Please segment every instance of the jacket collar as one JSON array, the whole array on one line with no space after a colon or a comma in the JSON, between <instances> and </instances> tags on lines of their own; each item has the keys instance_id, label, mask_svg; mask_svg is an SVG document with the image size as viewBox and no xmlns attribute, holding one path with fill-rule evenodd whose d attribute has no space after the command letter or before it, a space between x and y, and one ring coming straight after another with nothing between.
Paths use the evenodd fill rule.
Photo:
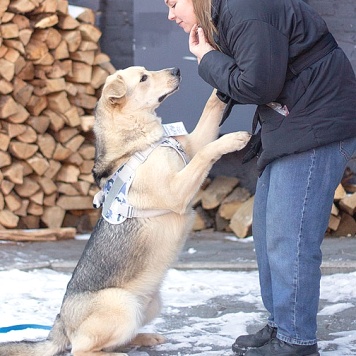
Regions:
<instances>
[{"instance_id":1,"label":"jacket collar","mask_svg":"<svg viewBox=\"0 0 356 356\"><path fill-rule=\"evenodd\" d=\"M220 8L222 4L222 0L212 0L212 5L211 14L212 20L215 26L217 26L219 21L220 12Z\"/></svg>"}]
</instances>

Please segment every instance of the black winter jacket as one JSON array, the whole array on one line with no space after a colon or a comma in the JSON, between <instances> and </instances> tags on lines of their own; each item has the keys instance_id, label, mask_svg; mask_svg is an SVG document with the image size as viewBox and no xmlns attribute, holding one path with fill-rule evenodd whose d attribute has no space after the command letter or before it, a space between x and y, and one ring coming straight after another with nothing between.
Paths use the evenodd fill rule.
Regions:
<instances>
[{"instance_id":1,"label":"black winter jacket","mask_svg":"<svg viewBox=\"0 0 356 356\"><path fill-rule=\"evenodd\" d=\"M315 10L301 0L213 0L212 18L218 30L217 43L222 51L209 51L202 59L199 65L199 75L211 85L240 104L258 104L257 112L262 128L262 152L257 163L260 170L276 158L303 151L334 142L356 137L356 83L355 74L349 61L343 51L338 46L331 51L322 52L325 45L325 39L329 32L325 23ZM292 76L290 70L295 60L308 57L308 52L318 56L321 52L323 57L309 65L298 74ZM288 107L289 115L285 116L265 105L271 102L277 102ZM324 44L320 47L321 39Z\"/></svg>"}]
</instances>

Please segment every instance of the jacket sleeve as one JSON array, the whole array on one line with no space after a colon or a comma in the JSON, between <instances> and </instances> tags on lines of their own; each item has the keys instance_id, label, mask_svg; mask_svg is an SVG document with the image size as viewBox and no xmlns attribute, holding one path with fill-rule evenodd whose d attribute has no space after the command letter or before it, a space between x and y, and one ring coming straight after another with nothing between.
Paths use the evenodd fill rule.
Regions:
<instances>
[{"instance_id":1,"label":"jacket sleeve","mask_svg":"<svg viewBox=\"0 0 356 356\"><path fill-rule=\"evenodd\" d=\"M199 65L198 70L200 76L208 83L241 104L254 104L258 105L268 103L276 99L284 86L288 62L288 38L271 25L262 21L256 20L249 20L235 26L231 20L229 26L225 26L226 45L231 54L231 56L218 51L211 51L204 55Z\"/></svg>"}]
</instances>

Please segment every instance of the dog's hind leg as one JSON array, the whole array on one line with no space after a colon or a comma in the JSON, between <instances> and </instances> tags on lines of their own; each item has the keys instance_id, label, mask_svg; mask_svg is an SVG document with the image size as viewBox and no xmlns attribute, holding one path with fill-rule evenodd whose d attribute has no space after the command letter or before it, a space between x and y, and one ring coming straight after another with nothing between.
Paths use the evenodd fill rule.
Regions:
<instances>
[{"instance_id":1,"label":"dog's hind leg","mask_svg":"<svg viewBox=\"0 0 356 356\"><path fill-rule=\"evenodd\" d=\"M127 356L127 354L118 352L108 351L111 350L116 349L115 344L111 339L112 335L104 335L105 332L111 333L113 331L108 328L102 328L103 325L101 321L99 325L92 325L92 328L88 328L85 331L88 334L84 334L84 330L81 328L76 335L73 340L71 354L74 356ZM90 335L90 332L96 333ZM91 320L90 322L96 322ZM100 331L96 330L100 328Z\"/></svg>"},{"instance_id":2,"label":"dog's hind leg","mask_svg":"<svg viewBox=\"0 0 356 356\"><path fill-rule=\"evenodd\" d=\"M117 288L111 288L96 292L89 305L83 307L88 309L82 313L87 316L70 336L72 347L72 354L75 356L106 356L110 355L115 356L122 356L126 353L118 353L106 351L126 345L134 338L137 333L138 328L142 325L142 315L141 306L135 297L130 293L124 290Z\"/></svg>"},{"instance_id":3,"label":"dog's hind leg","mask_svg":"<svg viewBox=\"0 0 356 356\"><path fill-rule=\"evenodd\" d=\"M129 344L129 346L135 346L150 347L162 344L166 341L165 337L159 334L155 333L139 333Z\"/></svg>"},{"instance_id":4,"label":"dog's hind leg","mask_svg":"<svg viewBox=\"0 0 356 356\"><path fill-rule=\"evenodd\" d=\"M157 291L148 304L144 312L143 321L143 325L145 325L149 323L159 315L162 307L162 302L161 298L160 293L161 292Z\"/></svg>"},{"instance_id":5,"label":"dog's hind leg","mask_svg":"<svg viewBox=\"0 0 356 356\"><path fill-rule=\"evenodd\" d=\"M131 346L140 346L149 347L164 343L166 339L162 335L155 333L140 333L128 344ZM144 313L143 325L145 325L152 321L160 312L162 305L161 297L159 292L157 292L148 305Z\"/></svg>"}]
</instances>

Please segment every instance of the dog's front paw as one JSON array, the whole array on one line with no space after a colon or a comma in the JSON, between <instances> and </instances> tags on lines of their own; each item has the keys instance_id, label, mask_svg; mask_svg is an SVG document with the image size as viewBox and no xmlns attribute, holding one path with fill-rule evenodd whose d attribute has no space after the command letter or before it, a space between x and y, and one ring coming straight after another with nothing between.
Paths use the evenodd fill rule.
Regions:
<instances>
[{"instance_id":1,"label":"dog's front paw","mask_svg":"<svg viewBox=\"0 0 356 356\"><path fill-rule=\"evenodd\" d=\"M251 134L245 131L237 131L239 132L235 132L226 134L219 139L219 141L221 140L224 144L226 150L225 153L233 152L234 151L243 149L247 144L251 138Z\"/></svg>"},{"instance_id":2,"label":"dog's front paw","mask_svg":"<svg viewBox=\"0 0 356 356\"><path fill-rule=\"evenodd\" d=\"M165 342L165 338L162 335L154 333L139 333L130 343L130 345L135 346L141 346L148 347L157 345L161 344Z\"/></svg>"}]
</instances>

